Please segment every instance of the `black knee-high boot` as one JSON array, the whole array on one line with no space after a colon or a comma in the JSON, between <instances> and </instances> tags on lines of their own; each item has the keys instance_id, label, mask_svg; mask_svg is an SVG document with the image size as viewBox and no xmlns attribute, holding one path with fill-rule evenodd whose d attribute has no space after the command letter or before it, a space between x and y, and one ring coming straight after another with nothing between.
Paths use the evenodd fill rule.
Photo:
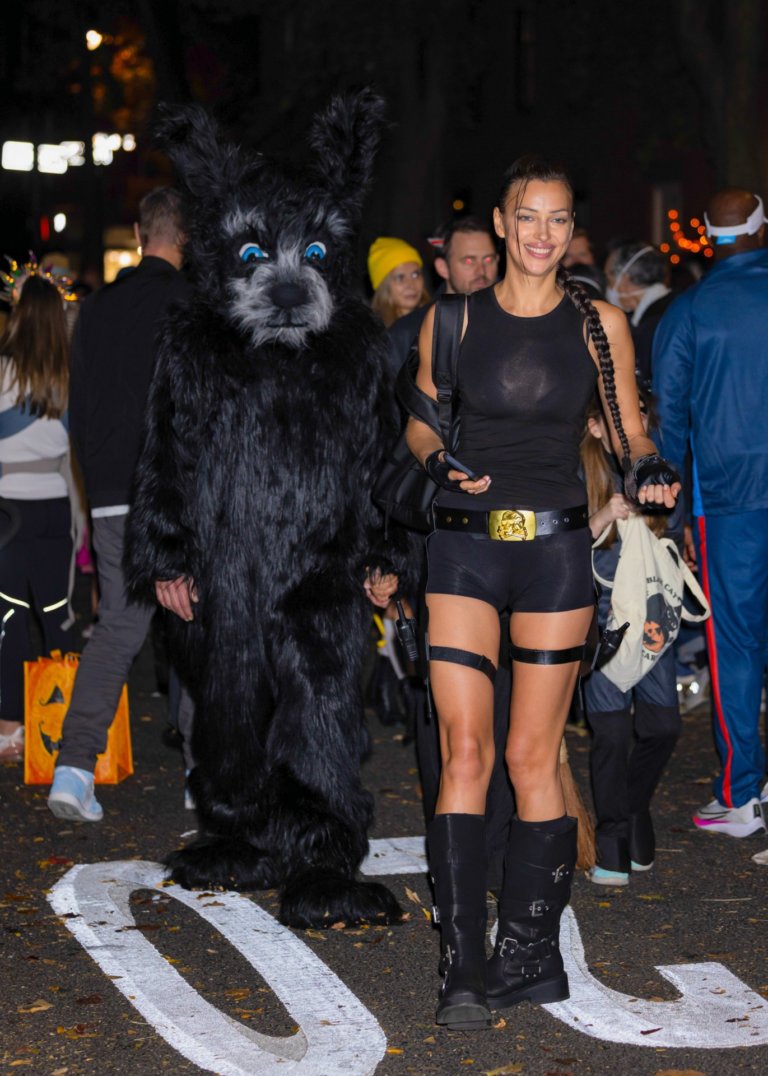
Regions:
<instances>
[{"instance_id":1,"label":"black knee-high boot","mask_svg":"<svg viewBox=\"0 0 768 1076\"><path fill-rule=\"evenodd\" d=\"M559 947L559 926L562 913L569 900L576 857L577 819L565 816L552 822L526 823L516 819L512 820L505 861L505 874L499 910L498 933L493 954L488 963L487 992L489 1006L493 1009L507 1007L524 1000L540 1003L551 1003L569 998L568 982Z\"/></svg>"},{"instance_id":2,"label":"black knee-high boot","mask_svg":"<svg viewBox=\"0 0 768 1076\"><path fill-rule=\"evenodd\" d=\"M490 1026L491 1016L486 999L486 964L485 935L487 919L486 890L487 861L484 816L465 814L440 814L428 826L428 856L435 893L434 917L440 928L441 948L440 972L443 977L435 1022L453 1029L474 1029Z\"/></svg>"}]
</instances>

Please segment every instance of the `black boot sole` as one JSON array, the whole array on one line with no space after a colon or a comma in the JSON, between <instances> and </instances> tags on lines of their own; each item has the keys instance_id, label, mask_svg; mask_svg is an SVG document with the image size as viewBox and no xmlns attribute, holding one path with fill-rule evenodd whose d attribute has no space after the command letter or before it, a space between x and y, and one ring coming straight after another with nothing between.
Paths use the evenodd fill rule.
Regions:
<instances>
[{"instance_id":1,"label":"black boot sole","mask_svg":"<svg viewBox=\"0 0 768 1076\"><path fill-rule=\"evenodd\" d=\"M436 1016L436 1023L441 1026L445 1026L452 1030L476 1030L490 1027L492 1018L489 1008L481 1003L469 1002L447 1003L444 1007L438 1009Z\"/></svg>"},{"instance_id":2,"label":"black boot sole","mask_svg":"<svg viewBox=\"0 0 768 1076\"><path fill-rule=\"evenodd\" d=\"M563 974L552 979L514 988L500 995L488 997L488 1004L494 1010L511 1007L525 1000L535 1004L546 1004L560 1002L568 999L570 995L567 974Z\"/></svg>"}]
</instances>

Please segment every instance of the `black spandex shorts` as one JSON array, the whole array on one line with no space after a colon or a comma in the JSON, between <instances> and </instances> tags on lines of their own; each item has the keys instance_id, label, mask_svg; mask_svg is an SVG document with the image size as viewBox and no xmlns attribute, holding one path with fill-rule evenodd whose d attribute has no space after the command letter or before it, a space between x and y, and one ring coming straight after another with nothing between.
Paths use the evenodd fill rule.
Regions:
<instances>
[{"instance_id":1,"label":"black spandex shorts","mask_svg":"<svg viewBox=\"0 0 768 1076\"><path fill-rule=\"evenodd\" d=\"M595 603L591 561L591 535L588 526L581 529L540 537L528 542L506 542L493 540L483 535L463 534L437 529L427 538L428 569L427 594L449 594L479 599L501 611L507 608L514 612L558 612L587 607Z\"/></svg>"}]
</instances>

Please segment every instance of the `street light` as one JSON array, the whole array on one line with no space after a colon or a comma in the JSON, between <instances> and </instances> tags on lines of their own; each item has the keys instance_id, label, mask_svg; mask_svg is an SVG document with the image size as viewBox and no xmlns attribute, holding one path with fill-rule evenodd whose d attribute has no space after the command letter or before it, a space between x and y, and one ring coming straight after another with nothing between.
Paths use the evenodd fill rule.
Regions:
<instances>
[{"instance_id":1,"label":"street light","mask_svg":"<svg viewBox=\"0 0 768 1076\"><path fill-rule=\"evenodd\" d=\"M86 40L86 46L89 51L94 51L99 48L105 38L98 30L91 29L86 32L85 38Z\"/></svg>"},{"instance_id":2,"label":"street light","mask_svg":"<svg viewBox=\"0 0 768 1076\"><path fill-rule=\"evenodd\" d=\"M3 169L29 172L33 170L35 165L35 147L33 143L17 141L5 141L2 146L1 164Z\"/></svg>"}]
</instances>

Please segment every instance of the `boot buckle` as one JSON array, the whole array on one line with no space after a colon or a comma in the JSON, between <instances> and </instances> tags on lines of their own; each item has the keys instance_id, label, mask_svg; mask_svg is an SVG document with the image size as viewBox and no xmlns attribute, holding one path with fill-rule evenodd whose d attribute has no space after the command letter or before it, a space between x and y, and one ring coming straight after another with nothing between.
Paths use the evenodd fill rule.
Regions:
<instances>
[{"instance_id":1,"label":"boot buckle","mask_svg":"<svg viewBox=\"0 0 768 1076\"><path fill-rule=\"evenodd\" d=\"M436 905L432 905L432 918L433 924L438 925L440 924L440 916L438 907Z\"/></svg>"},{"instance_id":2,"label":"boot buckle","mask_svg":"<svg viewBox=\"0 0 768 1076\"><path fill-rule=\"evenodd\" d=\"M502 959L508 952L511 956L519 947L519 943L516 938L505 936L501 941L498 951L498 956Z\"/></svg>"},{"instance_id":3,"label":"boot buckle","mask_svg":"<svg viewBox=\"0 0 768 1076\"><path fill-rule=\"evenodd\" d=\"M540 960L522 964L521 972L525 979L540 977L541 973L541 967Z\"/></svg>"},{"instance_id":4,"label":"boot buckle","mask_svg":"<svg viewBox=\"0 0 768 1076\"><path fill-rule=\"evenodd\" d=\"M569 872L568 869L567 864L563 863L557 867L553 873L553 880L555 884L559 883L563 878L567 876Z\"/></svg>"},{"instance_id":5,"label":"boot buckle","mask_svg":"<svg viewBox=\"0 0 768 1076\"><path fill-rule=\"evenodd\" d=\"M546 914L548 907L546 901L541 899L532 902L529 906L529 911L532 918L540 917Z\"/></svg>"}]
</instances>

